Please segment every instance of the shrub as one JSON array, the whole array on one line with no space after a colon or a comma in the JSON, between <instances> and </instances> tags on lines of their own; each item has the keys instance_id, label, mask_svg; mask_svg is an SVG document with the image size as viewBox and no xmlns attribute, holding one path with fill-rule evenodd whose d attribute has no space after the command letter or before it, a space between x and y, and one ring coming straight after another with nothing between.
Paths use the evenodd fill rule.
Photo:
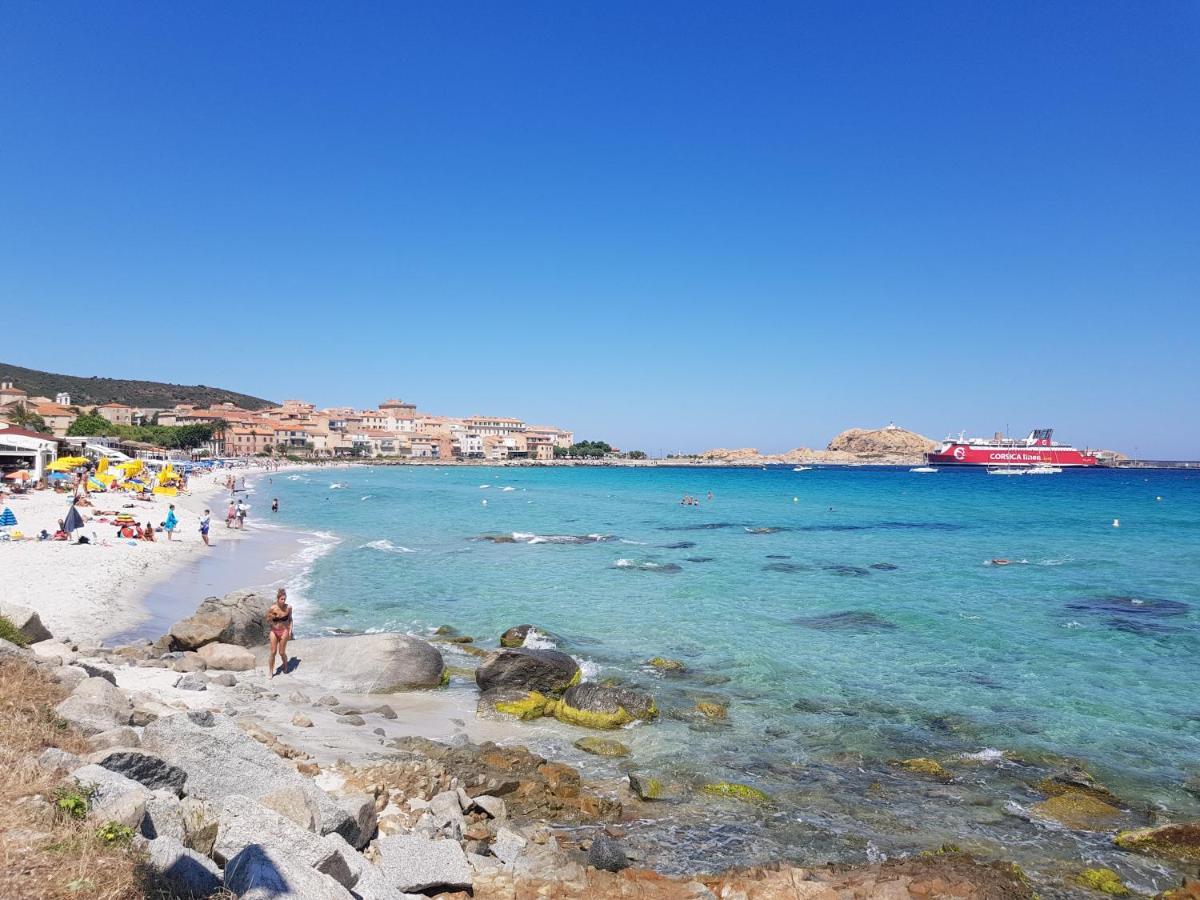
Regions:
<instances>
[{"instance_id":1,"label":"shrub","mask_svg":"<svg viewBox=\"0 0 1200 900\"><path fill-rule=\"evenodd\" d=\"M20 647L24 647L28 646L28 640L22 632L17 629L13 622L0 614L0 639L8 641Z\"/></svg>"}]
</instances>

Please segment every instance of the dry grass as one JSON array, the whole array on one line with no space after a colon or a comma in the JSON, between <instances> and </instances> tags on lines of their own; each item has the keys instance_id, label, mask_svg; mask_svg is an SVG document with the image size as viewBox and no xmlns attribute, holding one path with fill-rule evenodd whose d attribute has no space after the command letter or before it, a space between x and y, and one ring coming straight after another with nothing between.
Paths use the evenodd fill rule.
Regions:
<instances>
[{"instance_id":1,"label":"dry grass","mask_svg":"<svg viewBox=\"0 0 1200 900\"><path fill-rule=\"evenodd\" d=\"M62 779L34 764L38 755L48 746L83 755L88 751L83 737L54 716L54 707L65 695L63 688L32 667L18 660L0 661L0 898L87 898L91 900L121 900L161 895L147 878L140 854L128 846L108 846L96 836L96 823L78 820L56 810L53 801Z\"/></svg>"}]
</instances>

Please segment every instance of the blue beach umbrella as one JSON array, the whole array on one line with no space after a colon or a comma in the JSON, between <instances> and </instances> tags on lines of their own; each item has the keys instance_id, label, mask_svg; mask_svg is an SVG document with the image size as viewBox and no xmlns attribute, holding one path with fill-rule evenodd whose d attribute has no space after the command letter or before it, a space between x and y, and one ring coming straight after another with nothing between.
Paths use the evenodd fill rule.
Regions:
<instances>
[{"instance_id":1,"label":"blue beach umbrella","mask_svg":"<svg viewBox=\"0 0 1200 900\"><path fill-rule=\"evenodd\" d=\"M11 527L17 525L17 520L10 508L4 507L3 511L0 514L0 527Z\"/></svg>"},{"instance_id":2,"label":"blue beach umbrella","mask_svg":"<svg viewBox=\"0 0 1200 900\"><path fill-rule=\"evenodd\" d=\"M73 502L63 523L63 530L69 534L76 530L84 527L84 522Z\"/></svg>"}]
</instances>

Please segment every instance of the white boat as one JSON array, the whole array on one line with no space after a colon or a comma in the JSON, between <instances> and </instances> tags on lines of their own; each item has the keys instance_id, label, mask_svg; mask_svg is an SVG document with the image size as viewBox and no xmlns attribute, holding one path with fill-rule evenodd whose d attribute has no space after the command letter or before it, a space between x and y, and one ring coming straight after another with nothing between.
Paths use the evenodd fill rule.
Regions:
<instances>
[{"instance_id":1,"label":"white boat","mask_svg":"<svg viewBox=\"0 0 1200 900\"><path fill-rule=\"evenodd\" d=\"M800 472L812 470L812 466L800 466L798 467L794 467L793 470L795 472Z\"/></svg>"},{"instance_id":2,"label":"white boat","mask_svg":"<svg viewBox=\"0 0 1200 900\"><path fill-rule=\"evenodd\" d=\"M1028 469L1023 467L992 466L987 468L988 475L1017 476L1028 474Z\"/></svg>"},{"instance_id":3,"label":"white boat","mask_svg":"<svg viewBox=\"0 0 1200 900\"><path fill-rule=\"evenodd\" d=\"M910 473L918 473L925 474L938 472L937 468L929 466L920 466L909 469Z\"/></svg>"},{"instance_id":4,"label":"white boat","mask_svg":"<svg viewBox=\"0 0 1200 900\"><path fill-rule=\"evenodd\" d=\"M1031 475L1044 475L1061 474L1063 470L1062 467L1051 465L1034 465L1027 470L1026 474Z\"/></svg>"}]
</instances>

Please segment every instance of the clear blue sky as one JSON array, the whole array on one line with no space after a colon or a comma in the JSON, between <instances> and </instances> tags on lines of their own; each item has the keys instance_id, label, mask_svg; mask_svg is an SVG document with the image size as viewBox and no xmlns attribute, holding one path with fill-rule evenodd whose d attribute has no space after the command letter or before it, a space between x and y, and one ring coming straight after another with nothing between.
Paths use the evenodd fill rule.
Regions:
<instances>
[{"instance_id":1,"label":"clear blue sky","mask_svg":"<svg viewBox=\"0 0 1200 900\"><path fill-rule=\"evenodd\" d=\"M1062 438L1157 456L1200 458L1200 3L1191 2L555 3L3 3L0 17L0 360L55 371L213 384L279 399L362 405L399 395L435 412L512 414L645 450L822 445L842 427L897 422L929 434L1054 425Z\"/></svg>"}]
</instances>

